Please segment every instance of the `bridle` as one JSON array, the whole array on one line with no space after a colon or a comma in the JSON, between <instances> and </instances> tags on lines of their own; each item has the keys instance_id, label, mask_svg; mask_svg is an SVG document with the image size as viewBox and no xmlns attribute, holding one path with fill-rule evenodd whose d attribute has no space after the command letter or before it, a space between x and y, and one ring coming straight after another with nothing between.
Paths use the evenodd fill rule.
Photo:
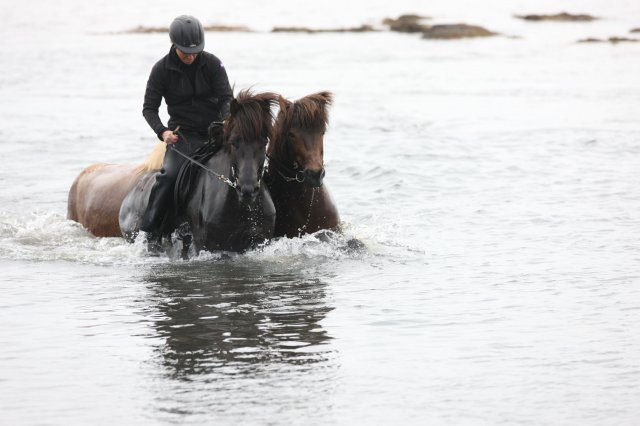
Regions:
<instances>
[{"instance_id":1,"label":"bridle","mask_svg":"<svg viewBox=\"0 0 640 426\"><path fill-rule=\"evenodd\" d=\"M237 190L238 186L237 181L238 178L237 167L235 163L232 164L231 169L231 179L207 167L199 161L192 157L181 152L172 145L166 145L179 155L212 175L232 188ZM261 186L265 171L265 165L262 165L258 178L258 186ZM174 132L184 139L188 144L188 139L177 128Z\"/></svg>"},{"instance_id":2,"label":"bridle","mask_svg":"<svg viewBox=\"0 0 640 426\"><path fill-rule=\"evenodd\" d=\"M278 159L269 154L266 154L266 158L277 167L273 168L283 180L287 182L291 182L304 183L306 179L305 170L299 170L296 164L294 163L293 169ZM288 138L285 138L283 144L288 144L290 143ZM323 171L324 169L324 163L323 165Z\"/></svg>"},{"instance_id":3,"label":"bridle","mask_svg":"<svg viewBox=\"0 0 640 426\"><path fill-rule=\"evenodd\" d=\"M226 184L235 189L237 188L237 182L231 180L223 175L216 172L205 166L205 165L191 157L181 152L172 145L168 145L172 150L192 163L196 165L212 175ZM234 167L232 165L232 174L235 175L234 171ZM179 132L177 132L180 136L184 138L184 136ZM233 178L237 181L237 176Z\"/></svg>"},{"instance_id":4,"label":"bridle","mask_svg":"<svg viewBox=\"0 0 640 426\"><path fill-rule=\"evenodd\" d=\"M286 165L273 157L267 153L266 158L276 166L277 166L275 170L286 182L295 182L302 183L305 181L305 177L304 172L300 170L296 171ZM293 175L293 177L285 175L283 171L290 175Z\"/></svg>"},{"instance_id":5,"label":"bridle","mask_svg":"<svg viewBox=\"0 0 640 426\"><path fill-rule=\"evenodd\" d=\"M297 170L299 171L294 170L275 158L268 154L266 155L267 159L271 162L277 167L276 171L280 176L283 179L287 182L296 182L302 184L305 180L305 176L303 171ZM309 208L305 222L303 226L298 229L298 231L300 234L306 231L310 221L315 194L317 188L311 186L311 198ZM290 177L286 175L279 169L283 170L289 174L293 174L295 177Z\"/></svg>"}]
</instances>

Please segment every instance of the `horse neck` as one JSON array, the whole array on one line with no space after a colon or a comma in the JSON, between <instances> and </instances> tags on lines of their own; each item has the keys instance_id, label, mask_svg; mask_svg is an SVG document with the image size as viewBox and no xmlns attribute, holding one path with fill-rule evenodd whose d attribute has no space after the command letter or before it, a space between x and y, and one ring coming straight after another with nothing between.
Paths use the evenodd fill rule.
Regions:
<instances>
[{"instance_id":1,"label":"horse neck","mask_svg":"<svg viewBox=\"0 0 640 426\"><path fill-rule=\"evenodd\" d=\"M214 181L222 182L212 172L226 176L229 174L230 166L230 161L225 161L225 155L222 149L206 160L201 160L205 168L192 164L191 170L186 173L182 179L188 179L188 187L182 186L188 192L188 199L195 197L199 197L200 191L204 191L208 190L208 186ZM176 183L183 185L182 180L180 180Z\"/></svg>"},{"instance_id":2,"label":"horse neck","mask_svg":"<svg viewBox=\"0 0 640 426\"><path fill-rule=\"evenodd\" d=\"M284 136L278 135L273 138L267 150L268 156L277 160L282 163L286 162L290 156L288 154L285 150L286 143L287 141Z\"/></svg>"},{"instance_id":3,"label":"horse neck","mask_svg":"<svg viewBox=\"0 0 640 426\"><path fill-rule=\"evenodd\" d=\"M205 166L209 169L229 179L232 178L231 174L231 170L233 162L231 155L226 149L222 148L205 163ZM225 186L223 187L230 189L229 185L228 185L223 182L216 176L213 175L213 174L206 172L207 180L216 181Z\"/></svg>"}]
</instances>

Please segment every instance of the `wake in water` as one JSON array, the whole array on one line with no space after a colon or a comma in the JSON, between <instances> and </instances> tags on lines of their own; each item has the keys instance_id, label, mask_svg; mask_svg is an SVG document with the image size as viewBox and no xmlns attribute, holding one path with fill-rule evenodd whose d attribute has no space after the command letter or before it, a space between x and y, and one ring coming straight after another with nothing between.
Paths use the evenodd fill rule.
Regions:
<instances>
[{"instance_id":1,"label":"wake in water","mask_svg":"<svg viewBox=\"0 0 640 426\"><path fill-rule=\"evenodd\" d=\"M61 260L73 262L105 265L112 264L133 264L158 260L145 258L145 247L140 243L128 244L121 238L98 238L94 237L78 223L68 220L60 213L37 211L20 216L10 213L0 212L0 257L12 260L47 261L54 261Z\"/></svg>"},{"instance_id":2,"label":"wake in water","mask_svg":"<svg viewBox=\"0 0 640 426\"><path fill-rule=\"evenodd\" d=\"M141 237L132 244L121 238L97 238L92 235L78 223L68 220L61 213L38 211L21 216L14 213L0 212L0 258L12 260L47 261L64 261L102 265L138 265L154 263L181 262L226 261L230 262L250 260L260 262L303 262L310 259L325 261L332 261L364 257L371 254L369 247L374 247L378 244L367 236L358 236L347 224L345 233L322 231L297 238L282 238L272 240L242 254L227 252L201 252L197 254L192 250L188 260L181 259L182 245L181 241L175 240L174 245L167 256L149 257Z\"/></svg>"}]
</instances>

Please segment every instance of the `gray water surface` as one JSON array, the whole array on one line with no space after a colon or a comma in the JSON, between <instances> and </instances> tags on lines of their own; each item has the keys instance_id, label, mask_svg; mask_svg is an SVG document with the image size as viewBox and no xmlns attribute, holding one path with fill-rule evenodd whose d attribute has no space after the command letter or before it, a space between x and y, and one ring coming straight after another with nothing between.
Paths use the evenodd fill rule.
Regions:
<instances>
[{"instance_id":1,"label":"gray water surface","mask_svg":"<svg viewBox=\"0 0 640 426\"><path fill-rule=\"evenodd\" d=\"M142 96L150 68L169 48L166 34L118 34L137 25L165 25L184 5L114 0L113 7L88 7L77 0L66 0L55 6L36 1L11 5L0 33L0 121L0 423L13 425L156 424L288 424L635 425L640 419L640 285L639 168L640 44L575 44L579 38L624 35L637 24L639 6L626 1L485 1L482 6L460 1L325 2L337 15L283 1L268 8L252 0L218 11L217 20L259 29L254 33L207 33L207 48L222 58L235 87L278 92L292 99L325 89L336 93L325 141L326 182L340 210L344 232L277 240L244 254L206 253L186 261L173 257L149 258L140 242L129 244L118 238L96 238L65 218L67 191L81 169L95 162L138 163L157 142L141 115ZM273 25L351 26L411 11L432 15L435 23L464 21L481 24L512 37L439 42L404 34L273 34L266 31ZM604 17L590 24L534 24L514 19L512 13L555 13L560 8ZM192 11L209 24L210 3L197 1Z\"/></svg>"}]
</instances>

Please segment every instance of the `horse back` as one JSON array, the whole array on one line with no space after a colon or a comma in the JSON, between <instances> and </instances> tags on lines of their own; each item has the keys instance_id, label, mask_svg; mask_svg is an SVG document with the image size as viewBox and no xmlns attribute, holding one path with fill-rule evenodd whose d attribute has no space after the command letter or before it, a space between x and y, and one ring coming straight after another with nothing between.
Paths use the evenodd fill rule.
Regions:
<instances>
[{"instance_id":1,"label":"horse back","mask_svg":"<svg viewBox=\"0 0 640 426\"><path fill-rule=\"evenodd\" d=\"M69 192L68 201L67 218L81 224L94 235L100 237L117 237L121 236L118 217L122 202L128 193L134 186L144 171L144 167L128 165L105 164L101 163L91 165L82 171L74 181Z\"/></svg>"}]
</instances>

